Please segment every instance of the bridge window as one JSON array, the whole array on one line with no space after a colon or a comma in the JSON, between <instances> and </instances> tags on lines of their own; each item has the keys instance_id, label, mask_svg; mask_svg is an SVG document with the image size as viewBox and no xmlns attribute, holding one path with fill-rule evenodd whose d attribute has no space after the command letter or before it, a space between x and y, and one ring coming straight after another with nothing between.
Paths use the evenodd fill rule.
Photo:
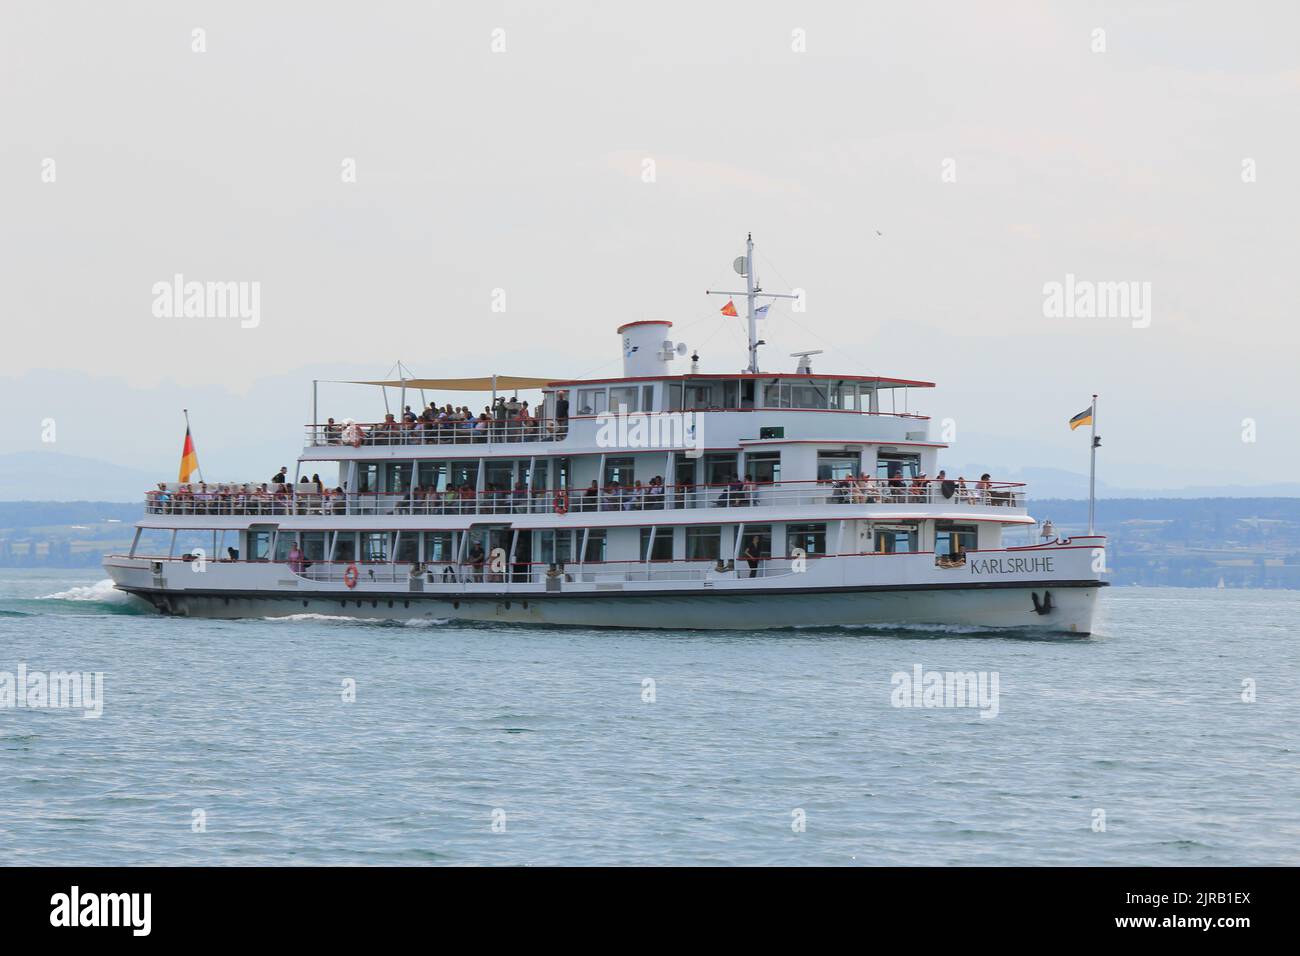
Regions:
<instances>
[{"instance_id":1,"label":"bridge window","mask_svg":"<svg viewBox=\"0 0 1300 956\"><path fill-rule=\"evenodd\" d=\"M603 413L607 410L607 391L604 387L582 389L578 391L577 415L595 415Z\"/></svg>"},{"instance_id":2,"label":"bridge window","mask_svg":"<svg viewBox=\"0 0 1300 956\"><path fill-rule=\"evenodd\" d=\"M609 409L614 412L625 412L629 413L639 411L638 404L638 397L639 389L635 386L616 386L609 389Z\"/></svg>"}]
</instances>

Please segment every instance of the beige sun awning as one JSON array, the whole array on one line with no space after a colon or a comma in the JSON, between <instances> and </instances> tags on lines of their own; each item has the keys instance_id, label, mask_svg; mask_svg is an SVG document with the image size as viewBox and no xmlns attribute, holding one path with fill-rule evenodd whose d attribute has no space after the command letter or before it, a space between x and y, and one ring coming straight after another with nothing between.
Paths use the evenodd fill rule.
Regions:
<instances>
[{"instance_id":1,"label":"beige sun awning","mask_svg":"<svg viewBox=\"0 0 1300 956\"><path fill-rule=\"evenodd\" d=\"M495 383L496 391L509 390L542 388L559 379L551 378L505 375L468 378L444 379L415 379L376 381L351 381L343 383L399 388L456 391L492 391Z\"/></svg>"}]
</instances>

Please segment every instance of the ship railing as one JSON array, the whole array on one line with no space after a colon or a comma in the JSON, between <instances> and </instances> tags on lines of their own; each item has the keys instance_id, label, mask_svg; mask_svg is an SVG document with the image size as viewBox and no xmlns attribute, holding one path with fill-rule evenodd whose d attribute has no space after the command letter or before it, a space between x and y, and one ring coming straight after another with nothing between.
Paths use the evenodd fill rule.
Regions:
<instances>
[{"instance_id":1,"label":"ship railing","mask_svg":"<svg viewBox=\"0 0 1300 956\"><path fill-rule=\"evenodd\" d=\"M527 422L490 420L469 420L461 422L408 423L397 421L388 421L375 423L319 424L306 426L306 447L332 446L355 447L414 445L452 445L562 441L567 435L567 422L550 419L534 419Z\"/></svg>"},{"instance_id":2,"label":"ship railing","mask_svg":"<svg viewBox=\"0 0 1300 956\"><path fill-rule=\"evenodd\" d=\"M440 585L452 586L482 584L501 585L542 585L561 586L566 583L611 584L650 582L753 580L785 576L796 573L796 559L763 557L752 570L745 560L723 562L710 559L639 561L603 561L557 563L535 562L493 563L489 558L478 564L462 560L428 561L422 564L407 562L310 561L305 558L283 563L297 576L318 583L346 584L350 579L355 583L411 585L416 589Z\"/></svg>"},{"instance_id":3,"label":"ship railing","mask_svg":"<svg viewBox=\"0 0 1300 956\"><path fill-rule=\"evenodd\" d=\"M418 488L399 492L350 492L300 489L300 485L287 484L272 492L256 484L173 485L146 493L146 514L237 516L437 516L644 512L720 508L788 507L832 505L891 505L1024 508L1026 492L1022 483L990 482L964 486L947 480L859 481L841 479L777 482L731 482L715 484L646 485L575 490L486 489L478 492L467 488L425 492Z\"/></svg>"}]
</instances>

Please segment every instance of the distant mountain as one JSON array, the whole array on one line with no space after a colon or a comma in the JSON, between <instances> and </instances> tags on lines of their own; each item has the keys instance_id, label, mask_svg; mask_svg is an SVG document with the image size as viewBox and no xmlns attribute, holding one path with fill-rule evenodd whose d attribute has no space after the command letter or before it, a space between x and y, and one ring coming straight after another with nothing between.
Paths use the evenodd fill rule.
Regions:
<instances>
[{"instance_id":1,"label":"distant mountain","mask_svg":"<svg viewBox=\"0 0 1300 956\"><path fill-rule=\"evenodd\" d=\"M1026 482L1031 503L1044 499L1086 499L1088 495L1088 475L1060 469L1027 466L1009 467L986 464L969 464L959 469L947 469L949 476L964 476L969 481L987 471L996 480ZM1300 497L1300 482L1277 482L1264 485L1204 485L1156 489L1127 487L1097 480L1097 497L1109 499L1272 498Z\"/></svg>"},{"instance_id":2,"label":"distant mountain","mask_svg":"<svg viewBox=\"0 0 1300 956\"><path fill-rule=\"evenodd\" d=\"M63 454L52 451L28 451L0 455L0 501L73 501L142 502L145 491L155 485L160 478L156 473L125 467L94 459Z\"/></svg>"}]
</instances>

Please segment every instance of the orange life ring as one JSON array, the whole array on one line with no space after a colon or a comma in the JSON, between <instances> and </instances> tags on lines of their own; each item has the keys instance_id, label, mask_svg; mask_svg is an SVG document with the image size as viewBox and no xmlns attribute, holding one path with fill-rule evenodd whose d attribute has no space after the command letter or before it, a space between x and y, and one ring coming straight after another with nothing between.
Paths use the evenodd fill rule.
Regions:
<instances>
[{"instance_id":1,"label":"orange life ring","mask_svg":"<svg viewBox=\"0 0 1300 956\"><path fill-rule=\"evenodd\" d=\"M350 564L346 570L343 579L346 586L350 589L355 588L358 578L358 571L355 564Z\"/></svg>"},{"instance_id":2,"label":"orange life ring","mask_svg":"<svg viewBox=\"0 0 1300 956\"><path fill-rule=\"evenodd\" d=\"M554 506L555 513L561 515L567 514L569 509L568 495L566 490L561 489L556 495Z\"/></svg>"}]
</instances>

